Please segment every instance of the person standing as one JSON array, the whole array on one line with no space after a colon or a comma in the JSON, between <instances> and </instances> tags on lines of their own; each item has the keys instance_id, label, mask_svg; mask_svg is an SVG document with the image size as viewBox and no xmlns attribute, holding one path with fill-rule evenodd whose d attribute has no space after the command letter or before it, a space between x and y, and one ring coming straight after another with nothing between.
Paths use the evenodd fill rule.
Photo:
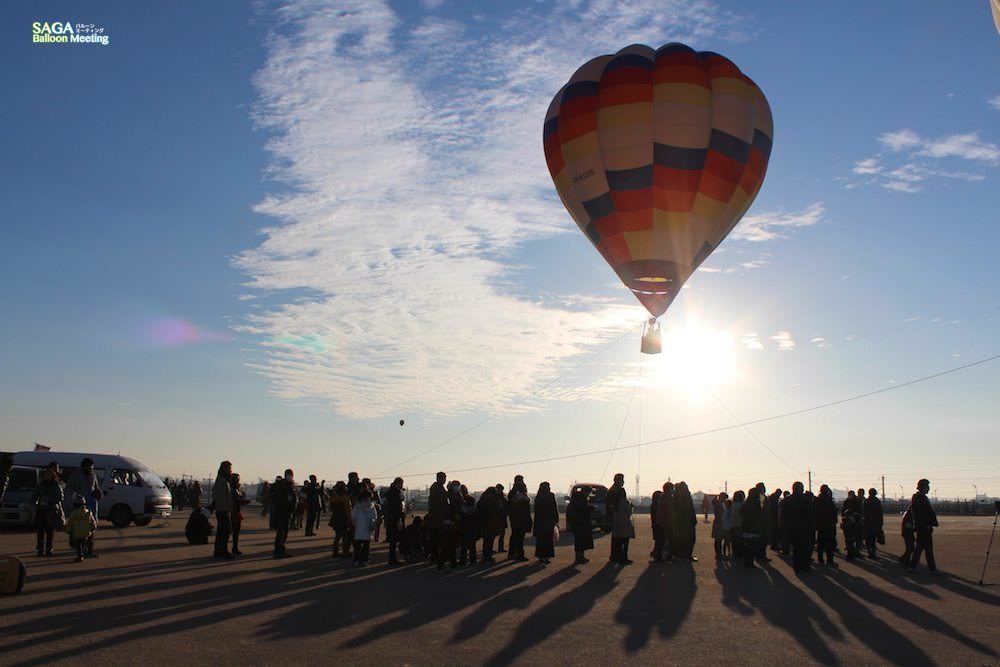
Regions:
<instances>
[{"instance_id":1,"label":"person standing","mask_svg":"<svg viewBox=\"0 0 1000 667\"><path fill-rule=\"evenodd\" d=\"M775 490L772 494L768 495L765 502L765 513L767 521L768 531L768 540L771 550L776 551L780 551L782 539L780 531L781 525L779 521L779 509L782 498L782 491L780 488Z\"/></svg>"},{"instance_id":2,"label":"person standing","mask_svg":"<svg viewBox=\"0 0 1000 667\"><path fill-rule=\"evenodd\" d=\"M273 556L275 559L288 557L289 555L286 549L286 543L288 536L290 521L295 510L297 497L294 485L294 472L290 469L286 469L282 478L277 478L271 485L269 490L270 496L270 502L273 525L276 531Z\"/></svg>"},{"instance_id":3,"label":"person standing","mask_svg":"<svg viewBox=\"0 0 1000 667\"><path fill-rule=\"evenodd\" d=\"M80 468L72 473L66 483L64 503L75 503L76 498L82 498L85 505L95 519L95 526L98 515L98 503L102 495L98 478L94 470L94 463L91 458L86 457L81 460ZM86 557L96 557L94 549L95 530L88 533L84 540L83 553Z\"/></svg>"},{"instance_id":4,"label":"person standing","mask_svg":"<svg viewBox=\"0 0 1000 667\"><path fill-rule=\"evenodd\" d=\"M239 473L232 473L231 478L231 483L233 499L233 509L231 513L232 537L232 546L231 553L235 555L241 555L242 553L238 548L238 544L243 518L242 508L250 502L246 497L246 493L241 484Z\"/></svg>"},{"instance_id":5,"label":"person standing","mask_svg":"<svg viewBox=\"0 0 1000 667\"><path fill-rule=\"evenodd\" d=\"M217 526L213 557L217 558L230 559L235 558L229 551L228 541L232 533L232 513L235 508L233 502L233 492L231 483L232 463L224 460L220 465L213 487L213 493L212 498Z\"/></svg>"},{"instance_id":6,"label":"person standing","mask_svg":"<svg viewBox=\"0 0 1000 667\"><path fill-rule=\"evenodd\" d=\"M695 544L697 519L691 494L685 482L681 481L676 486L674 492L674 515L673 519L675 526L677 544L673 554L677 557L690 560L694 562L698 560L693 554L693 549Z\"/></svg>"},{"instance_id":7,"label":"person standing","mask_svg":"<svg viewBox=\"0 0 1000 667\"><path fill-rule=\"evenodd\" d=\"M428 496L428 512L423 523L424 528L428 534L428 540L432 550L429 555L432 560L437 560L438 548L441 529L448 516L448 493L444 485L447 480L446 472L437 472L436 481L430 486Z\"/></svg>"},{"instance_id":8,"label":"person standing","mask_svg":"<svg viewBox=\"0 0 1000 667\"><path fill-rule=\"evenodd\" d=\"M656 547L654 551L654 560L664 560L672 563L678 540L677 525L675 519L675 503L674 499L675 487L672 482L665 482L657 499L657 509L655 523L654 536Z\"/></svg>"},{"instance_id":9,"label":"person standing","mask_svg":"<svg viewBox=\"0 0 1000 667\"><path fill-rule=\"evenodd\" d=\"M532 530L533 525L531 515L531 501L525 491L515 485L508 497L508 509L511 531L507 559L522 562L528 561L525 553L524 546L525 535Z\"/></svg>"},{"instance_id":10,"label":"person standing","mask_svg":"<svg viewBox=\"0 0 1000 667\"><path fill-rule=\"evenodd\" d=\"M764 520L760 487L753 487L749 492L741 508L742 520L743 554L744 565L748 568L752 568L756 559L762 559L762 536L764 532Z\"/></svg>"},{"instance_id":11,"label":"person standing","mask_svg":"<svg viewBox=\"0 0 1000 667\"><path fill-rule=\"evenodd\" d=\"M189 491L189 499L193 511L200 509L202 497L202 489L199 481L195 480L192 484Z\"/></svg>"},{"instance_id":12,"label":"person standing","mask_svg":"<svg viewBox=\"0 0 1000 667\"><path fill-rule=\"evenodd\" d=\"M845 543L847 561L853 561L859 554L859 546L863 538L862 526L863 518L863 506L853 490L849 490L848 496L844 501L841 508L841 522Z\"/></svg>"},{"instance_id":13,"label":"person standing","mask_svg":"<svg viewBox=\"0 0 1000 667\"><path fill-rule=\"evenodd\" d=\"M507 525L507 498L504 492L504 486L499 483L494 486L501 504L502 512L502 523L498 537L496 553L503 553L506 551L504 543Z\"/></svg>"},{"instance_id":14,"label":"person standing","mask_svg":"<svg viewBox=\"0 0 1000 667\"><path fill-rule=\"evenodd\" d=\"M483 544L482 559L484 563L491 564L495 563L494 554L494 540L502 535L502 531L506 524L506 515L501 493L496 487L488 487L482 494L477 504L476 509L479 525L481 529Z\"/></svg>"},{"instance_id":15,"label":"person standing","mask_svg":"<svg viewBox=\"0 0 1000 667\"><path fill-rule=\"evenodd\" d=\"M614 528L617 518L618 511L620 506L628 500L624 488L624 476L621 472L614 475L612 486L608 490L606 504L607 512L612 524L612 535L610 547L609 561L614 562L619 562L623 560L620 550L622 542L616 535Z\"/></svg>"},{"instance_id":16,"label":"person standing","mask_svg":"<svg viewBox=\"0 0 1000 667\"><path fill-rule=\"evenodd\" d=\"M712 502L713 514L714 516L711 528L711 535L713 539L713 545L716 560L721 560L723 553L724 534L725 528L723 519L725 512L725 504L728 499L728 494L721 492L715 496Z\"/></svg>"},{"instance_id":17,"label":"person standing","mask_svg":"<svg viewBox=\"0 0 1000 667\"><path fill-rule=\"evenodd\" d=\"M865 542L869 558L878 561L877 544L880 540L884 544L884 521L882 503L877 496L876 488L869 488L868 496L863 503L863 519L865 535Z\"/></svg>"},{"instance_id":18,"label":"person standing","mask_svg":"<svg viewBox=\"0 0 1000 667\"><path fill-rule=\"evenodd\" d=\"M617 500L612 518L612 538L617 544L613 551L617 556L616 562L626 565L633 563L628 554L630 539L635 537L635 533L632 515L633 511L632 504L627 498L624 488L624 475L618 474L615 478L615 482L618 486ZM663 497L661 494L661 502Z\"/></svg>"},{"instance_id":19,"label":"person standing","mask_svg":"<svg viewBox=\"0 0 1000 667\"><path fill-rule=\"evenodd\" d=\"M933 528L938 526L936 514L927 496L930 489L930 482L926 479L920 479L917 485L917 491L911 498L910 510L916 536L916 545L909 568L916 571L922 554L926 554L926 563L931 574L937 574L937 570L933 550Z\"/></svg>"},{"instance_id":20,"label":"person standing","mask_svg":"<svg viewBox=\"0 0 1000 667\"><path fill-rule=\"evenodd\" d=\"M915 550L915 534L912 516L912 507L907 507L901 519L901 535L904 542L905 550L903 554L899 557L899 561L902 566L909 567Z\"/></svg>"},{"instance_id":21,"label":"person standing","mask_svg":"<svg viewBox=\"0 0 1000 667\"><path fill-rule=\"evenodd\" d=\"M404 529L405 519L405 511L403 494L404 482L402 478L398 477L393 480L385 496L385 500L382 506L386 528L386 535L388 543L388 564L393 565L401 564L397 557L397 549Z\"/></svg>"},{"instance_id":22,"label":"person standing","mask_svg":"<svg viewBox=\"0 0 1000 667\"><path fill-rule=\"evenodd\" d=\"M591 508L589 499L593 489L587 485L574 489L570 501L571 530L574 536L575 564L583 564L589 562L585 555L586 551L594 548L593 533L591 522Z\"/></svg>"},{"instance_id":23,"label":"person standing","mask_svg":"<svg viewBox=\"0 0 1000 667\"><path fill-rule=\"evenodd\" d=\"M535 555L541 563L548 564L555 555L554 533L559 521L559 513L554 494L552 493L548 482L541 482L535 498L534 533L535 539Z\"/></svg>"},{"instance_id":24,"label":"person standing","mask_svg":"<svg viewBox=\"0 0 1000 667\"><path fill-rule=\"evenodd\" d=\"M372 496L369 490L363 488L359 493L358 502L352 507L351 522L354 528L354 561L358 566L367 567L370 563L370 542L374 533L377 516L372 501Z\"/></svg>"},{"instance_id":25,"label":"person standing","mask_svg":"<svg viewBox=\"0 0 1000 667\"><path fill-rule=\"evenodd\" d=\"M346 485L343 481L337 481L330 495L330 515L329 524L334 532L332 558L349 557L353 546L350 542L350 533L351 515L353 507Z\"/></svg>"},{"instance_id":26,"label":"person standing","mask_svg":"<svg viewBox=\"0 0 1000 667\"><path fill-rule=\"evenodd\" d=\"M463 565L467 562L471 565L475 565L477 560L477 549L476 545L479 529L476 502L469 492L467 486L462 484L459 489L458 503L459 511L459 564Z\"/></svg>"},{"instance_id":27,"label":"person standing","mask_svg":"<svg viewBox=\"0 0 1000 667\"><path fill-rule=\"evenodd\" d=\"M814 513L816 528L816 550L818 563L834 567L834 555L837 545L836 538L837 516L837 509L833 498L832 491L828 485L823 484L817 497L814 502Z\"/></svg>"},{"instance_id":28,"label":"person standing","mask_svg":"<svg viewBox=\"0 0 1000 667\"><path fill-rule=\"evenodd\" d=\"M52 461L41 474L41 478L32 496L32 503L36 506L34 523L37 537L36 546L37 556L53 556L53 543L55 527L61 528L65 523L63 503L64 499L64 493L59 481L59 465Z\"/></svg>"},{"instance_id":29,"label":"person standing","mask_svg":"<svg viewBox=\"0 0 1000 667\"><path fill-rule=\"evenodd\" d=\"M315 530L319 517L321 507L319 486L316 475L312 474L305 485L304 491L307 511L305 529L305 536L311 536L315 535Z\"/></svg>"},{"instance_id":30,"label":"person standing","mask_svg":"<svg viewBox=\"0 0 1000 667\"><path fill-rule=\"evenodd\" d=\"M796 481L792 487L792 493L785 502L784 515L784 527L788 532L788 536L792 549L793 569L797 572L809 572L811 568L811 555L813 540L813 514L812 499L805 495L803 483Z\"/></svg>"}]
</instances>

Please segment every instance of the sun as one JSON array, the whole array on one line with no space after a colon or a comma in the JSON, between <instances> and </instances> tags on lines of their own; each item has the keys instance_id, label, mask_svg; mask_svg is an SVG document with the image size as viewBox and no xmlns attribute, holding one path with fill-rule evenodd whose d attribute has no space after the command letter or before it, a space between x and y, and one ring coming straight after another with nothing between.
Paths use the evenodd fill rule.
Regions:
<instances>
[{"instance_id":1,"label":"sun","mask_svg":"<svg viewBox=\"0 0 1000 667\"><path fill-rule=\"evenodd\" d=\"M735 376L734 351L736 346L735 337L728 332L711 328L697 321L688 321L665 328L661 354L649 356L644 360L650 375L650 384L660 387L666 387L693 393L732 381Z\"/></svg>"}]
</instances>

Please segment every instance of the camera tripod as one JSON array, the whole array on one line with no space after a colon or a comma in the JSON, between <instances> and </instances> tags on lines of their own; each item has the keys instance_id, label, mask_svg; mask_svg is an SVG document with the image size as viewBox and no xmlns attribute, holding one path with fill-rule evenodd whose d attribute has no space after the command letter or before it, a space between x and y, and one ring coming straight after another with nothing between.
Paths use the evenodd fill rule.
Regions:
<instances>
[{"instance_id":1,"label":"camera tripod","mask_svg":"<svg viewBox=\"0 0 1000 667\"><path fill-rule=\"evenodd\" d=\"M994 522L989 543L986 551L983 569L979 583L980 585L984 584L985 575L990 554L997 526L998 520L1000 517L1000 501L997 500L995 512Z\"/></svg>"}]
</instances>

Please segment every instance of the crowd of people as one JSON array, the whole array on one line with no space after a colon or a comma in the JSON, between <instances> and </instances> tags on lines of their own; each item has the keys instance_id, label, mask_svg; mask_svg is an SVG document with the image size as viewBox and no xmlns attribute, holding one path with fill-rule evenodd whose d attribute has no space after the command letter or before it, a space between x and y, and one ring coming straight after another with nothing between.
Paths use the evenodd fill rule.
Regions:
<instances>
[{"instance_id":1,"label":"crowd of people","mask_svg":"<svg viewBox=\"0 0 1000 667\"><path fill-rule=\"evenodd\" d=\"M501 483L487 488L476 499L465 485L440 471L429 490L427 513L407 521L404 481L397 477L384 493L354 471L329 489L312 474L302 486L296 485L293 470L258 488L258 497L275 533L273 558L286 558L289 530L305 528L305 536L315 535L325 514L333 531L332 558L352 558L358 566L370 565L372 540L378 541L384 524L390 565L429 560L439 569L480 562L495 563L495 554L506 552L508 560L527 561L524 541L529 532L534 538L534 556L543 566L555 558L555 547L560 541L558 504L548 482L542 482L532 498L522 475L516 475L508 494ZM797 573L811 571L813 550L819 564L835 567L838 525L842 532L847 562L862 557L878 559L878 545L885 543L883 508L876 489L851 491L838 508L831 489L823 484L817 496L796 481L789 492L778 489L768 495L764 483L733 494L720 493L710 502L714 516L711 533L716 560L742 561L747 568L768 561L767 548L790 558ZM651 498L650 516L654 545L649 557L656 563L678 559L699 560L694 555L697 518L690 490L685 482L667 482ZM932 535L937 519L927 496L929 481L922 479L900 524L906 550L898 561L914 570L924 555L929 571L936 572ZM218 526L214 557L233 558L237 551L238 525L246 499L228 461L222 463L213 487L213 508ZM618 473L607 492L604 510L610 523L610 562L629 565L629 542L635 535L633 507L626 494L623 474ZM575 486L568 501L567 524L572 533L576 564L587 563L586 552L594 548L592 488ZM510 530L507 550L503 540Z\"/></svg>"},{"instance_id":2,"label":"crowd of people","mask_svg":"<svg viewBox=\"0 0 1000 667\"><path fill-rule=\"evenodd\" d=\"M817 496L806 490L801 482L794 482L790 492L779 489L768 495L763 482L746 492L737 490L730 499L727 493L720 493L712 503L714 515L712 533L716 558L740 560L749 568L756 562L767 562L767 547L791 558L795 572L809 572L814 549L818 564L835 567L834 556L838 550L837 539L838 522L843 535L846 561L864 557L879 560L878 545L885 544L883 507L876 488L851 490L838 508L829 485L822 485ZM924 555L930 573L937 572L933 551L933 528L938 525L935 513L927 497L930 486L929 480L921 479L901 522L901 531L906 550L899 558L900 564L915 570Z\"/></svg>"},{"instance_id":3,"label":"crowd of people","mask_svg":"<svg viewBox=\"0 0 1000 667\"><path fill-rule=\"evenodd\" d=\"M560 541L558 504L548 482L542 482L532 497L522 475L516 475L508 494L499 482L474 497L465 485L440 471L429 489L427 513L408 520L403 478L396 478L388 488L379 490L372 481L353 472L329 488L313 474L299 486L291 470L258 487L257 498L275 533L273 558L289 557L286 546L290 530L303 530L306 537L316 535L324 515L333 533L331 552L333 558L352 558L359 567L371 564L371 541L379 541L384 525L390 566L429 560L439 568L495 562L496 553L506 553L507 560L528 561L524 540L529 533L534 537L534 557L541 565L549 564ZM711 498L713 543L716 560L741 562L748 567L768 561L767 548L790 558L796 572L811 571L813 551L819 564L836 568L838 526L843 534L845 559L879 558L878 546L885 543L883 508L876 489L851 491L838 507L830 487L823 485L815 496L796 481L788 492L777 489L768 495L764 484ZM37 556L52 556L55 530L66 529L78 562L94 556L94 535L101 491L92 460L86 457L66 480L55 461L42 472L34 497ZM199 482L169 484L176 508L193 507L185 530L190 543L208 544L215 518L214 558L232 559L241 554L239 539L248 497L230 461L222 461L212 488L210 504L204 506ZM586 552L594 548L593 531L595 512L603 511L611 532L609 561L630 565L629 544L635 536L633 505L627 497L623 474L618 473L605 497L605 506L598 511L590 486L574 486L568 501L566 524L572 533L576 564L587 563ZM669 562L675 559L698 560L694 555L697 518L690 490L684 482L667 482L652 496L649 515L653 537L652 562ZM923 556L931 573L937 573L932 544L936 515L927 496L931 483L922 478L900 523L905 552L898 557L901 565L916 569Z\"/></svg>"}]
</instances>

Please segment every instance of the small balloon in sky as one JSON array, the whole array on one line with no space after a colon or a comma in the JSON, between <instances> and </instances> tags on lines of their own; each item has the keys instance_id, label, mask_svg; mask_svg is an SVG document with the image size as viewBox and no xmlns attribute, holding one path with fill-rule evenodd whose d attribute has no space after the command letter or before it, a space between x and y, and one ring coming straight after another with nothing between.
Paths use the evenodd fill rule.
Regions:
<instances>
[{"instance_id":1,"label":"small balloon in sky","mask_svg":"<svg viewBox=\"0 0 1000 667\"><path fill-rule=\"evenodd\" d=\"M405 420L401 419L399 421L399 426L404 426L405 422Z\"/></svg>"}]
</instances>

